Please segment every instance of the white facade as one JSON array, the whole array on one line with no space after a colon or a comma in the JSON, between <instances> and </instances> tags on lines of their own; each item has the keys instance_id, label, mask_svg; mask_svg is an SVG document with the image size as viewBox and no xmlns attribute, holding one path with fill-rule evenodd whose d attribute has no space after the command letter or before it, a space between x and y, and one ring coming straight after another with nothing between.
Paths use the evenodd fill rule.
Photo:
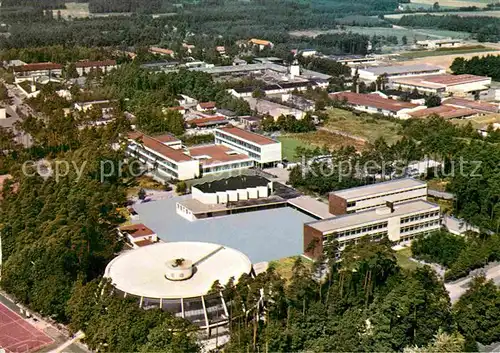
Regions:
<instances>
[{"instance_id":1,"label":"white facade","mask_svg":"<svg viewBox=\"0 0 500 353\"><path fill-rule=\"evenodd\" d=\"M445 69L440 67L427 65L409 65L405 66L372 67L359 68L358 72L360 79L369 82L375 82L379 76L386 74L389 80L393 78L404 77L409 77L431 75L443 74L446 72Z\"/></svg>"},{"instance_id":2,"label":"white facade","mask_svg":"<svg viewBox=\"0 0 500 353\"><path fill-rule=\"evenodd\" d=\"M462 40L454 39L448 38L450 39L425 40L415 42L417 46L424 49L450 48L456 47L460 47L464 44Z\"/></svg>"},{"instance_id":3,"label":"white facade","mask_svg":"<svg viewBox=\"0 0 500 353\"><path fill-rule=\"evenodd\" d=\"M367 237L372 240L376 241L386 237L397 244L404 245L408 244L419 236L437 231L441 228L442 223L439 205L420 200L417 200L395 205L393 209L389 207L383 207L354 214L345 215L328 219L305 224L305 233L307 233L308 226L321 234L322 239L321 244L324 245L328 242L334 240L338 241L340 252L347 246L357 244L361 238Z\"/></svg>"},{"instance_id":4,"label":"white facade","mask_svg":"<svg viewBox=\"0 0 500 353\"><path fill-rule=\"evenodd\" d=\"M194 159L184 160L176 160L175 158L169 157L153 149L139 143L129 138L129 144L127 148L127 154L136 157L150 168L155 170L160 175L167 179L187 180L197 178L200 174L200 170L199 161ZM170 147L166 146L164 147L168 148Z\"/></svg>"},{"instance_id":5,"label":"white facade","mask_svg":"<svg viewBox=\"0 0 500 353\"><path fill-rule=\"evenodd\" d=\"M266 186L259 186L251 188L232 190L220 191L212 193L205 193L200 190L194 186L192 188L192 198L197 200L205 204L225 204L228 202L232 202L269 197L272 192L272 181Z\"/></svg>"},{"instance_id":6,"label":"white facade","mask_svg":"<svg viewBox=\"0 0 500 353\"><path fill-rule=\"evenodd\" d=\"M231 133L226 129L215 129L214 132L216 144L221 144L248 155L257 162L263 164L277 162L282 160L281 142L275 141L268 143L263 143L257 142L249 137L248 139ZM252 136L250 132L246 132L248 136Z\"/></svg>"},{"instance_id":7,"label":"white facade","mask_svg":"<svg viewBox=\"0 0 500 353\"><path fill-rule=\"evenodd\" d=\"M427 183L411 178L403 178L361 187L348 189L330 193L329 200L331 206L338 204L345 202L346 206L344 213L354 213L371 209L383 206L388 202L397 203L407 202L413 200L426 200L427 194ZM332 214L343 214L338 212ZM331 207L331 212L334 209Z\"/></svg>"}]
</instances>

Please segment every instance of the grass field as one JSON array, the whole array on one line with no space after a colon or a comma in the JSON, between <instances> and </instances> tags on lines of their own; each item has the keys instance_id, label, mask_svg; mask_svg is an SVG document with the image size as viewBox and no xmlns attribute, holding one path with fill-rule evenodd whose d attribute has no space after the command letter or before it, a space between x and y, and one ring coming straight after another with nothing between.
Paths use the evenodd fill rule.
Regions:
<instances>
[{"instance_id":1,"label":"grass field","mask_svg":"<svg viewBox=\"0 0 500 353\"><path fill-rule=\"evenodd\" d=\"M495 10L493 11L468 11L470 12L462 11L436 12L432 12L431 14L436 16L455 15L466 17L486 16L489 17L500 17L500 10ZM406 15L425 15L430 13L428 12L416 12L411 14L405 13L385 15L384 17L388 19L399 19ZM476 5L469 5L471 6L478 6L477 3Z\"/></svg>"},{"instance_id":2,"label":"grass field","mask_svg":"<svg viewBox=\"0 0 500 353\"><path fill-rule=\"evenodd\" d=\"M325 125L325 127L331 130L341 131L347 134L364 139L372 144L378 137L383 137L387 142L392 144L402 138L399 134L400 128L400 124L396 121L381 119L375 119L367 115L357 116L349 111L334 108L328 110L329 118Z\"/></svg>"},{"instance_id":3,"label":"grass field","mask_svg":"<svg viewBox=\"0 0 500 353\"><path fill-rule=\"evenodd\" d=\"M486 48L482 46L475 47L466 47L453 49L453 48L448 49L444 50L433 50L429 51L425 50L420 51L413 51L407 52L400 54L401 57L411 59L429 57L433 56L437 56L457 54L466 54L473 53L490 52L497 51L497 49Z\"/></svg>"},{"instance_id":4,"label":"grass field","mask_svg":"<svg viewBox=\"0 0 500 353\"><path fill-rule=\"evenodd\" d=\"M418 267L422 267L422 265L414 261L410 260L410 258L412 255L411 248L407 247L400 250L396 251L396 258L399 266L405 269L412 270L414 270L418 268Z\"/></svg>"},{"instance_id":5,"label":"grass field","mask_svg":"<svg viewBox=\"0 0 500 353\"><path fill-rule=\"evenodd\" d=\"M283 158L288 159L286 160L295 162L299 160L296 158L295 153L295 149L300 146L303 147L310 147L307 143L302 141L298 138L290 135L284 135L286 136L282 136L278 137L278 139L282 144L282 152Z\"/></svg>"},{"instance_id":6,"label":"grass field","mask_svg":"<svg viewBox=\"0 0 500 353\"><path fill-rule=\"evenodd\" d=\"M399 27L390 28L386 27L372 27L350 26L344 26L344 29L316 30L312 29L308 30L293 31L289 32L290 35L295 36L315 37L321 34L328 34L345 32L349 32L367 35L371 36L375 35L386 36L397 36L400 42L403 36L406 36L409 42L420 40L452 37L450 38L465 39L470 37L470 33L464 32L432 29L405 28ZM386 15L390 17L394 15Z\"/></svg>"},{"instance_id":7,"label":"grass field","mask_svg":"<svg viewBox=\"0 0 500 353\"><path fill-rule=\"evenodd\" d=\"M288 282L291 278L293 274L292 268L295 262L300 256L294 256L285 258L269 262L269 267L273 267L280 276ZM312 269L313 262L307 259L302 258L304 265Z\"/></svg>"}]
</instances>

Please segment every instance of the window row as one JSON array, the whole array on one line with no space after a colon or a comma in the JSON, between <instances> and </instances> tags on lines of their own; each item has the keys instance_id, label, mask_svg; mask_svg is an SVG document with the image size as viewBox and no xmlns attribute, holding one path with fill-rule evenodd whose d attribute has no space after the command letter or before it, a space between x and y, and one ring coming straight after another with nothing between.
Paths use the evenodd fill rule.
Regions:
<instances>
[{"instance_id":1,"label":"window row","mask_svg":"<svg viewBox=\"0 0 500 353\"><path fill-rule=\"evenodd\" d=\"M261 152L261 148L254 145L246 142L239 139L234 138L234 137L223 134L221 132L217 131L216 130L215 136L231 142L239 146L242 146L248 149L254 150L255 151L259 153Z\"/></svg>"},{"instance_id":2,"label":"window row","mask_svg":"<svg viewBox=\"0 0 500 353\"><path fill-rule=\"evenodd\" d=\"M379 223L370 225L351 229L343 231L332 233L324 236L324 238L327 237L335 239L339 239L340 238L369 232L380 229L387 228L388 223L387 221Z\"/></svg>"},{"instance_id":3,"label":"window row","mask_svg":"<svg viewBox=\"0 0 500 353\"><path fill-rule=\"evenodd\" d=\"M417 187L413 189L409 190L398 191L381 195L374 196L368 197L354 201L351 201L347 203L347 207L351 207L355 206L357 202L359 202L389 196L398 194L411 192L413 191L426 190L427 186L425 185L423 186Z\"/></svg>"},{"instance_id":4,"label":"window row","mask_svg":"<svg viewBox=\"0 0 500 353\"><path fill-rule=\"evenodd\" d=\"M365 210L371 209L379 207L386 205L386 203L384 202L378 204L369 206L347 211L348 214L359 212ZM394 201L394 204L396 204L409 201L418 199L422 199L423 196L416 196L414 197L409 198L398 200L399 201ZM347 206L348 205L347 207L350 207L348 202Z\"/></svg>"},{"instance_id":5,"label":"window row","mask_svg":"<svg viewBox=\"0 0 500 353\"><path fill-rule=\"evenodd\" d=\"M400 229L400 233L402 234L415 231L416 230L424 229L425 228L434 227L440 225L440 220L432 220L434 221L430 221L413 225L409 226L403 227Z\"/></svg>"},{"instance_id":6,"label":"window row","mask_svg":"<svg viewBox=\"0 0 500 353\"><path fill-rule=\"evenodd\" d=\"M434 210L436 211L432 211L428 212L401 218L400 222L401 224L413 222L419 220L436 217L440 215L440 211L438 210Z\"/></svg>"}]
</instances>

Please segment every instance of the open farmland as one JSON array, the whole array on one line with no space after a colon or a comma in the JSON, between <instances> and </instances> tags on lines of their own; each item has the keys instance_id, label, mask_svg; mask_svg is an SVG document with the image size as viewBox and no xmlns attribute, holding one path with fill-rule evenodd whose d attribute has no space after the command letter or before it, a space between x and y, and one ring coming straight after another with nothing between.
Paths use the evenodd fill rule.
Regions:
<instances>
[{"instance_id":1,"label":"open farmland","mask_svg":"<svg viewBox=\"0 0 500 353\"><path fill-rule=\"evenodd\" d=\"M472 53L466 54L456 54L435 56L431 56L413 59L414 60L405 61L405 64L424 64L437 65L442 67L448 69L454 60L459 57L462 57L466 59L470 59L475 56L480 57L488 55L500 55L500 51L498 49L497 51L479 52Z\"/></svg>"},{"instance_id":2,"label":"open farmland","mask_svg":"<svg viewBox=\"0 0 500 353\"><path fill-rule=\"evenodd\" d=\"M396 36L400 42L403 36L406 36L409 41L413 41L429 39L444 38L450 37L460 39L466 39L470 37L469 33L465 32L431 29L421 29L407 28L396 26L392 28L384 27L368 27L348 26L344 26L343 29L317 30L312 29L308 30L293 31L289 32L290 35L300 37L300 36L311 37L315 37L322 34L332 34L345 32L349 32L371 36L375 35L382 36Z\"/></svg>"},{"instance_id":3,"label":"open farmland","mask_svg":"<svg viewBox=\"0 0 500 353\"><path fill-rule=\"evenodd\" d=\"M463 17L475 17L479 16L496 17L500 17L500 11L496 10L497 11L471 11L467 12L463 11L441 12L431 12L433 13L425 12L405 13L385 15L384 17L388 19L399 19L406 15L425 15L430 14L435 16L456 15Z\"/></svg>"},{"instance_id":4,"label":"open farmland","mask_svg":"<svg viewBox=\"0 0 500 353\"><path fill-rule=\"evenodd\" d=\"M465 54L487 52L492 52L497 51L497 49L489 48L482 46L478 46L474 47L470 47L454 48L435 50L420 50L407 52L399 54L403 58L412 59L428 57L434 56L438 56L458 54Z\"/></svg>"}]
</instances>

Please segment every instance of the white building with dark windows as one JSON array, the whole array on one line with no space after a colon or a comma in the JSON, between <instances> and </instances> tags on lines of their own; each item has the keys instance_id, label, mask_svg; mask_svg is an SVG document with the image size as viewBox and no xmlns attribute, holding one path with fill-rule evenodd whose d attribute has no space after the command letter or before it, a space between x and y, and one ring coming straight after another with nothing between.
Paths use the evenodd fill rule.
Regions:
<instances>
[{"instance_id":1,"label":"white building with dark windows","mask_svg":"<svg viewBox=\"0 0 500 353\"><path fill-rule=\"evenodd\" d=\"M387 202L400 203L418 199L422 200L426 200L427 194L427 185L425 182L411 178L402 178L374 184L342 190L331 192L329 195L329 210L332 215L341 215L349 213L354 213L382 206Z\"/></svg>"},{"instance_id":2,"label":"white building with dark windows","mask_svg":"<svg viewBox=\"0 0 500 353\"><path fill-rule=\"evenodd\" d=\"M420 199L410 201L396 204L389 202L384 206L351 214L347 214L304 224L304 254L311 258L318 258L323 252L323 248L326 243L333 240L337 241L341 252L346 246L357 244L363 237L375 241L387 238L394 243L402 245L408 244L418 236L431 233L441 228L440 206Z\"/></svg>"},{"instance_id":3,"label":"white building with dark windows","mask_svg":"<svg viewBox=\"0 0 500 353\"><path fill-rule=\"evenodd\" d=\"M281 142L272 139L252 132L231 126L214 129L215 143L220 144L241 152L249 156L257 163L261 165L275 163L282 160Z\"/></svg>"},{"instance_id":4,"label":"white building with dark windows","mask_svg":"<svg viewBox=\"0 0 500 353\"><path fill-rule=\"evenodd\" d=\"M177 142L158 139L146 135L139 132L133 132L128 135L128 144L126 152L129 156L135 157L149 168L156 171L161 177L166 179L187 180L195 178L200 175L200 170L199 161L192 158L181 150L168 146L169 143L177 144ZM170 140L179 140L172 136Z\"/></svg>"}]
</instances>

